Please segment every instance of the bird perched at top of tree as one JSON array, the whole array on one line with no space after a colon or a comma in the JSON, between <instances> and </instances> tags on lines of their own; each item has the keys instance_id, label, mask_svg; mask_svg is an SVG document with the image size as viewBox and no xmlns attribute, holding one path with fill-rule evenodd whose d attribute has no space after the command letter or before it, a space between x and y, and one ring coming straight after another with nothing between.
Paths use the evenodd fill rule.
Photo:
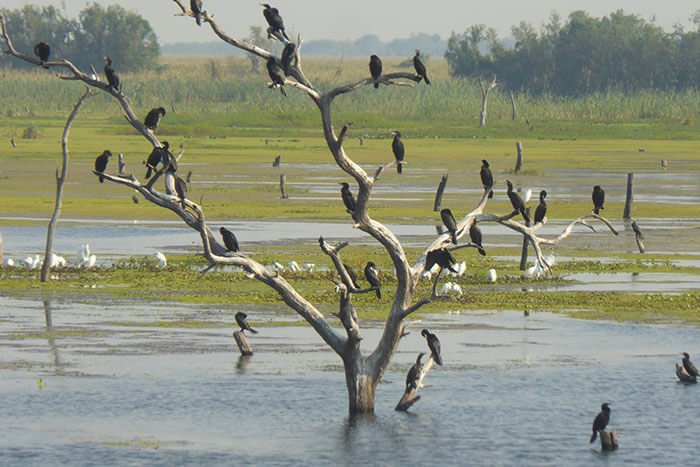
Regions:
<instances>
[{"instance_id":1,"label":"bird perched at top of tree","mask_svg":"<svg viewBox=\"0 0 700 467\"><path fill-rule=\"evenodd\" d=\"M50 57L51 50L49 45L45 42L38 42L34 47L34 54L40 59L41 65L46 69L50 68L46 64Z\"/></svg>"},{"instance_id":2,"label":"bird perched at top of tree","mask_svg":"<svg viewBox=\"0 0 700 467\"><path fill-rule=\"evenodd\" d=\"M190 8L196 20L197 25L200 26L202 25L201 17L203 9L203 5L202 0L190 0Z\"/></svg>"},{"instance_id":3,"label":"bird perched at top of tree","mask_svg":"<svg viewBox=\"0 0 700 467\"><path fill-rule=\"evenodd\" d=\"M438 337L427 329L423 329L421 332L421 335L426 338L428 346L431 352L432 357L437 364L442 366L443 362L441 356L441 346Z\"/></svg>"},{"instance_id":4,"label":"bird perched at top of tree","mask_svg":"<svg viewBox=\"0 0 700 467\"><path fill-rule=\"evenodd\" d=\"M421 79L424 79L426 84L430 85L431 83L427 75L427 71L425 66L420 57L420 50L416 49L415 54L413 58L414 67L417 74Z\"/></svg>"},{"instance_id":5,"label":"bird perched at top of tree","mask_svg":"<svg viewBox=\"0 0 700 467\"><path fill-rule=\"evenodd\" d=\"M264 7L263 14L269 26L268 31L268 39L273 35L284 42L289 42L289 39L285 32L283 21L278 9L268 4L260 4Z\"/></svg>"},{"instance_id":6,"label":"bird perched at top of tree","mask_svg":"<svg viewBox=\"0 0 700 467\"><path fill-rule=\"evenodd\" d=\"M220 233L222 236L227 251L234 252L239 252L239 244L237 239L234 234L234 233L222 226L220 229Z\"/></svg>"},{"instance_id":7,"label":"bird perched at top of tree","mask_svg":"<svg viewBox=\"0 0 700 467\"><path fill-rule=\"evenodd\" d=\"M343 182L341 185L341 196L344 203L347 211L349 214L353 214L356 206L356 202L354 197L347 182Z\"/></svg>"},{"instance_id":8,"label":"bird perched at top of tree","mask_svg":"<svg viewBox=\"0 0 700 467\"><path fill-rule=\"evenodd\" d=\"M373 54L370 58L369 67L370 73L374 81L374 88L376 89L380 86L378 81L382 73L382 61L378 56Z\"/></svg>"},{"instance_id":9,"label":"bird perched at top of tree","mask_svg":"<svg viewBox=\"0 0 700 467\"><path fill-rule=\"evenodd\" d=\"M602 189L600 185L595 185L593 189L592 195L592 199L594 206L594 214L599 214L600 209L604 209L605 193L603 189Z\"/></svg>"},{"instance_id":10,"label":"bird perched at top of tree","mask_svg":"<svg viewBox=\"0 0 700 467\"><path fill-rule=\"evenodd\" d=\"M590 439L590 443L593 443L596 439L599 432L604 430L608 424L610 419L610 414L611 410L609 407L609 403L604 403L601 407L601 411L595 418L592 427L592 435Z\"/></svg>"},{"instance_id":11,"label":"bird perched at top of tree","mask_svg":"<svg viewBox=\"0 0 700 467\"><path fill-rule=\"evenodd\" d=\"M282 52L281 59L282 64L284 72L286 76L290 76L291 72L292 63L296 55L296 46L293 42L288 42L285 46Z\"/></svg>"},{"instance_id":12,"label":"bird perched at top of tree","mask_svg":"<svg viewBox=\"0 0 700 467\"><path fill-rule=\"evenodd\" d=\"M489 189L487 188L493 187L494 182L493 177L488 161L484 159L482 161L482 165L480 171L480 176L484 190ZM492 188L489 192L488 197L489 199L493 198L493 192Z\"/></svg>"},{"instance_id":13,"label":"bird perched at top of tree","mask_svg":"<svg viewBox=\"0 0 700 467\"><path fill-rule=\"evenodd\" d=\"M450 209L448 208L443 208L440 213L442 221L445 226L448 230L451 236L452 242L455 246L458 242L456 233L457 229L457 224L455 219Z\"/></svg>"},{"instance_id":14,"label":"bird perched at top of tree","mask_svg":"<svg viewBox=\"0 0 700 467\"><path fill-rule=\"evenodd\" d=\"M160 119L166 115L166 109L163 107L157 107L159 108L154 108L149 111L145 118L144 122L144 126L152 131L156 130L160 121Z\"/></svg>"},{"instance_id":15,"label":"bird perched at top of tree","mask_svg":"<svg viewBox=\"0 0 700 467\"><path fill-rule=\"evenodd\" d=\"M375 292L378 299L381 299L381 288L380 282L378 278L378 273L376 267L374 263L370 261L365 265L364 272L365 278Z\"/></svg>"},{"instance_id":16,"label":"bird perched at top of tree","mask_svg":"<svg viewBox=\"0 0 700 467\"><path fill-rule=\"evenodd\" d=\"M104 150L103 153L96 158L94 166L96 172L100 173L98 175L100 183L104 183L104 176L103 174L107 167L109 159L112 155L111 151L107 150Z\"/></svg>"},{"instance_id":17,"label":"bird perched at top of tree","mask_svg":"<svg viewBox=\"0 0 700 467\"><path fill-rule=\"evenodd\" d=\"M547 194L546 190L541 190L539 196L539 203L535 211L534 220L535 224L542 223L546 215L547 209L547 205L545 201Z\"/></svg>"},{"instance_id":18,"label":"bird perched at top of tree","mask_svg":"<svg viewBox=\"0 0 700 467\"><path fill-rule=\"evenodd\" d=\"M392 143L392 150L394 155L397 162L397 173L400 174L402 173L402 166L404 162L405 151L403 142L401 140L401 135L400 131L393 131L392 134L394 137Z\"/></svg>"},{"instance_id":19,"label":"bird perched at top of tree","mask_svg":"<svg viewBox=\"0 0 700 467\"><path fill-rule=\"evenodd\" d=\"M425 353L421 352L418 356L415 362L409 370L406 377L406 389L409 390L411 389L416 390L417 388L420 371L422 370L422 366L421 360Z\"/></svg>"},{"instance_id":20,"label":"bird perched at top of tree","mask_svg":"<svg viewBox=\"0 0 700 467\"><path fill-rule=\"evenodd\" d=\"M279 88L281 93L286 97L288 96L284 88L285 79L283 75L283 71L277 62L276 57L270 56L267 61L267 68L269 76L272 82L267 88Z\"/></svg>"},{"instance_id":21,"label":"bird perched at top of tree","mask_svg":"<svg viewBox=\"0 0 700 467\"><path fill-rule=\"evenodd\" d=\"M121 91L121 82L117 74L112 67L112 60L109 56L105 56L104 59L105 61L104 70L109 86L115 91Z\"/></svg>"},{"instance_id":22,"label":"bird perched at top of tree","mask_svg":"<svg viewBox=\"0 0 700 467\"><path fill-rule=\"evenodd\" d=\"M482 234L480 229L477 225L476 218L470 227L469 231L471 243L475 245L480 255L485 256L486 253L482 245Z\"/></svg>"},{"instance_id":23,"label":"bird perched at top of tree","mask_svg":"<svg viewBox=\"0 0 700 467\"><path fill-rule=\"evenodd\" d=\"M507 186L508 187L507 194L511 202L513 209L521 214L525 220L528 225L530 223L530 219L525 209L525 205L523 201L519 195L513 191L513 186L511 181L506 180Z\"/></svg>"},{"instance_id":24,"label":"bird perched at top of tree","mask_svg":"<svg viewBox=\"0 0 700 467\"><path fill-rule=\"evenodd\" d=\"M247 314L243 312L237 312L235 315L235 319L242 332L246 330L247 330L257 335L258 331L252 328L247 321Z\"/></svg>"}]
</instances>

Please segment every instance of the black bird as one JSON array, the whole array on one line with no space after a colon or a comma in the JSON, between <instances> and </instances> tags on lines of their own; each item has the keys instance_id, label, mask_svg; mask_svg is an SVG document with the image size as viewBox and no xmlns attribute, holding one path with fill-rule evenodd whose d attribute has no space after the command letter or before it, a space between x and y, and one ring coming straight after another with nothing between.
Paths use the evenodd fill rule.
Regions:
<instances>
[{"instance_id":1,"label":"black bird","mask_svg":"<svg viewBox=\"0 0 700 467\"><path fill-rule=\"evenodd\" d=\"M144 126L149 129L153 131L157 129L160 119L166 115L166 110L162 106L158 108L154 108L150 110L145 118L144 122Z\"/></svg>"},{"instance_id":2,"label":"black bird","mask_svg":"<svg viewBox=\"0 0 700 467\"><path fill-rule=\"evenodd\" d=\"M284 72L286 76L289 76L292 63L295 57L296 44L290 42L285 45L282 53L281 60Z\"/></svg>"},{"instance_id":3,"label":"black bird","mask_svg":"<svg viewBox=\"0 0 700 467\"><path fill-rule=\"evenodd\" d=\"M457 229L457 224L455 219L450 209L444 207L440 213L442 221L445 226L448 230L450 234L452 239L452 243L456 245L458 241L456 233Z\"/></svg>"},{"instance_id":4,"label":"black bird","mask_svg":"<svg viewBox=\"0 0 700 467\"><path fill-rule=\"evenodd\" d=\"M276 58L271 56L267 62L267 68L269 76L272 82L267 88L279 88L282 94L287 97L286 91L284 89L284 85L285 79L283 75L283 71L278 64Z\"/></svg>"},{"instance_id":5,"label":"black bird","mask_svg":"<svg viewBox=\"0 0 700 467\"><path fill-rule=\"evenodd\" d=\"M477 225L477 223L475 219L469 230L470 238L472 244L476 245L477 249L482 256L487 255L482 245L482 234L480 229Z\"/></svg>"},{"instance_id":6,"label":"black bird","mask_svg":"<svg viewBox=\"0 0 700 467\"><path fill-rule=\"evenodd\" d=\"M535 215L534 220L535 224L542 223L546 214L547 210L547 205L545 201L547 194L546 190L541 190L539 197L539 204L535 211Z\"/></svg>"},{"instance_id":7,"label":"black bird","mask_svg":"<svg viewBox=\"0 0 700 467\"><path fill-rule=\"evenodd\" d=\"M438 365L442 365L443 363L442 359L440 354L441 350L440 342L438 338L435 334L430 333L426 328L421 331L421 335L426 338L429 349L434 360Z\"/></svg>"},{"instance_id":8,"label":"black bird","mask_svg":"<svg viewBox=\"0 0 700 467\"><path fill-rule=\"evenodd\" d=\"M420 50L416 49L415 54L413 58L414 67L416 72L418 76L425 80L425 82L427 85L431 84L429 79L428 79L426 67L423 63L420 58Z\"/></svg>"},{"instance_id":9,"label":"black bird","mask_svg":"<svg viewBox=\"0 0 700 467\"><path fill-rule=\"evenodd\" d=\"M201 27L201 19L202 9L203 7L202 0L190 0L190 8L195 17L197 25Z\"/></svg>"},{"instance_id":10,"label":"black bird","mask_svg":"<svg viewBox=\"0 0 700 467\"><path fill-rule=\"evenodd\" d=\"M631 225L636 237L643 241L644 237L641 231L636 222L637 221L632 220Z\"/></svg>"},{"instance_id":11,"label":"black bird","mask_svg":"<svg viewBox=\"0 0 700 467\"><path fill-rule=\"evenodd\" d=\"M344 182L343 181L341 189L341 195L347 211L349 214L353 214L356 206L356 202L354 197L351 191L348 183Z\"/></svg>"},{"instance_id":12,"label":"black bird","mask_svg":"<svg viewBox=\"0 0 700 467\"><path fill-rule=\"evenodd\" d=\"M374 81L374 87L376 90L379 86L378 78L379 79L382 73L382 63L380 59L377 55L371 55L369 65L370 73Z\"/></svg>"},{"instance_id":13,"label":"black bird","mask_svg":"<svg viewBox=\"0 0 700 467\"><path fill-rule=\"evenodd\" d=\"M169 144L166 140L162 142L162 147L157 147L153 149L146 162L147 170L145 177L147 179L151 177L153 171L157 170L158 163L164 165L168 162Z\"/></svg>"},{"instance_id":14,"label":"black bird","mask_svg":"<svg viewBox=\"0 0 700 467\"><path fill-rule=\"evenodd\" d=\"M415 363L409 370L406 377L406 391L411 389L416 390L418 383L418 377L423 365L422 366L421 360L425 353L421 352L418 356Z\"/></svg>"},{"instance_id":15,"label":"black bird","mask_svg":"<svg viewBox=\"0 0 700 467\"><path fill-rule=\"evenodd\" d=\"M394 136L392 143L392 149L397 162L397 173L400 174L402 173L402 167L404 159L405 152L404 145L400 138L401 138L401 133L398 131L393 131L392 133Z\"/></svg>"},{"instance_id":16,"label":"black bird","mask_svg":"<svg viewBox=\"0 0 700 467\"><path fill-rule=\"evenodd\" d=\"M248 324L247 319L247 314L242 312L237 312L235 315L235 319L240 328L242 332L246 330L247 330L255 334L259 332L255 330Z\"/></svg>"},{"instance_id":17,"label":"black bird","mask_svg":"<svg viewBox=\"0 0 700 467\"><path fill-rule=\"evenodd\" d=\"M289 39L285 32L285 28L283 22L283 20L277 8L272 7L268 4L260 4L266 8L263 10L263 14L269 26L268 33L268 38L269 38L276 33L282 35L287 43Z\"/></svg>"},{"instance_id":18,"label":"black bird","mask_svg":"<svg viewBox=\"0 0 700 467\"><path fill-rule=\"evenodd\" d=\"M112 67L112 60L108 55L104 59L105 61L104 70L109 86L115 91L121 91L121 84L120 80L118 76Z\"/></svg>"},{"instance_id":19,"label":"black bird","mask_svg":"<svg viewBox=\"0 0 700 467\"><path fill-rule=\"evenodd\" d=\"M608 403L604 403L601 407L601 411L595 418L592 427L592 434L590 439L590 443L593 443L596 439L599 431L603 431L609 423L611 410Z\"/></svg>"},{"instance_id":20,"label":"black bird","mask_svg":"<svg viewBox=\"0 0 700 467\"><path fill-rule=\"evenodd\" d=\"M356 289L360 289L360 287L357 282L357 276L354 270L351 266L348 265L343 263L343 265L345 268L352 282L352 286Z\"/></svg>"},{"instance_id":21,"label":"black bird","mask_svg":"<svg viewBox=\"0 0 700 467\"><path fill-rule=\"evenodd\" d=\"M482 165L480 171L480 175L483 186L485 190L493 186L493 176L491 171L489 167L489 164L487 160L482 160ZM489 199L493 198L493 190L490 190L488 196Z\"/></svg>"},{"instance_id":22,"label":"black bird","mask_svg":"<svg viewBox=\"0 0 700 467\"><path fill-rule=\"evenodd\" d=\"M599 210L604 209L605 193L601 186L597 185L593 189L592 198L594 205L594 213L599 215Z\"/></svg>"},{"instance_id":23,"label":"black bird","mask_svg":"<svg viewBox=\"0 0 700 467\"><path fill-rule=\"evenodd\" d=\"M425 271L430 271L436 263L438 265L443 269L447 269L454 273L458 273L458 271L452 268L456 261L450 251L445 248L441 248L437 249L431 250L426 255Z\"/></svg>"},{"instance_id":24,"label":"black bird","mask_svg":"<svg viewBox=\"0 0 700 467\"><path fill-rule=\"evenodd\" d=\"M50 45L44 42L38 42L34 47L34 54L38 57L40 61L42 66L47 69L50 68L44 63L49 60L51 51L50 50Z\"/></svg>"},{"instance_id":25,"label":"black bird","mask_svg":"<svg viewBox=\"0 0 700 467\"><path fill-rule=\"evenodd\" d=\"M239 252L239 244L236 237L235 237L234 233L222 226L220 229L220 233L223 239L225 247L226 247L227 251L235 252Z\"/></svg>"},{"instance_id":26,"label":"black bird","mask_svg":"<svg viewBox=\"0 0 700 467\"><path fill-rule=\"evenodd\" d=\"M365 265L364 272L365 278L372 288L375 289L376 295L378 299L381 299L381 295L380 284L376 267L374 263L370 261Z\"/></svg>"},{"instance_id":27,"label":"black bird","mask_svg":"<svg viewBox=\"0 0 700 467\"><path fill-rule=\"evenodd\" d=\"M100 183L104 183L104 178L103 174L107 167L109 159L112 155L111 151L107 150L104 150L103 153L96 158L94 166L96 172L99 172L99 179Z\"/></svg>"},{"instance_id":28,"label":"black bird","mask_svg":"<svg viewBox=\"0 0 700 467\"><path fill-rule=\"evenodd\" d=\"M187 183L181 177L177 176L175 179L175 186L177 194L180 199L183 211L186 207L186 203Z\"/></svg>"},{"instance_id":29,"label":"black bird","mask_svg":"<svg viewBox=\"0 0 700 467\"><path fill-rule=\"evenodd\" d=\"M517 193L513 191L513 186L511 181L507 180L506 181L508 187L507 194L515 211L518 211L529 225L530 219L525 209L525 205L522 199Z\"/></svg>"},{"instance_id":30,"label":"black bird","mask_svg":"<svg viewBox=\"0 0 700 467\"><path fill-rule=\"evenodd\" d=\"M684 357L682 361L684 367L686 371L691 377L696 378L697 378L699 374L697 369L694 364L690 361L689 354L685 352L683 354Z\"/></svg>"}]
</instances>

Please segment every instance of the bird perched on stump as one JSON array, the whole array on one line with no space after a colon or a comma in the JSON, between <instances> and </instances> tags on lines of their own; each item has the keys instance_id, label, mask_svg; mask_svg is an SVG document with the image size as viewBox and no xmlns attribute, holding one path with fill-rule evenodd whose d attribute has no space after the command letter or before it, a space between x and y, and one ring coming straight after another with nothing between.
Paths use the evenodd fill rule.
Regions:
<instances>
[{"instance_id":1,"label":"bird perched on stump","mask_svg":"<svg viewBox=\"0 0 700 467\"><path fill-rule=\"evenodd\" d=\"M593 189L592 195L592 199L594 206L594 213L599 215L599 210L604 209L605 193L603 189L602 189L600 185L596 185Z\"/></svg>"},{"instance_id":2,"label":"bird perched on stump","mask_svg":"<svg viewBox=\"0 0 700 467\"><path fill-rule=\"evenodd\" d=\"M107 150L104 150L103 153L96 158L94 166L96 172L100 173L98 175L100 183L104 183L104 176L103 174L107 167L109 159L112 155L111 151Z\"/></svg>"},{"instance_id":3,"label":"bird perched on stump","mask_svg":"<svg viewBox=\"0 0 700 467\"><path fill-rule=\"evenodd\" d=\"M34 52L41 62L41 66L46 69L50 68L44 63L49 60L51 51L49 45L45 42L38 42L34 47Z\"/></svg>"},{"instance_id":4,"label":"bird perched on stump","mask_svg":"<svg viewBox=\"0 0 700 467\"><path fill-rule=\"evenodd\" d=\"M449 232L451 236L452 243L456 245L458 241L456 233L457 229L457 224L455 219L450 209L449 208L445 208L441 210L441 218L443 223Z\"/></svg>"},{"instance_id":5,"label":"bird perched on stump","mask_svg":"<svg viewBox=\"0 0 700 467\"><path fill-rule=\"evenodd\" d=\"M371 55L369 65L370 73L374 81L374 88L376 89L380 86L378 81L382 73L382 63L380 58L376 55Z\"/></svg>"},{"instance_id":6,"label":"bird perched on stump","mask_svg":"<svg viewBox=\"0 0 700 467\"><path fill-rule=\"evenodd\" d=\"M381 299L381 294L380 283L378 277L378 273L376 269L376 265L370 261L365 265L364 272L365 278L375 292L378 299Z\"/></svg>"},{"instance_id":7,"label":"bird perched on stump","mask_svg":"<svg viewBox=\"0 0 700 467\"><path fill-rule=\"evenodd\" d=\"M198 26L201 26L201 18L203 6L202 0L190 0L190 8Z\"/></svg>"},{"instance_id":8,"label":"bird perched on stump","mask_svg":"<svg viewBox=\"0 0 700 467\"><path fill-rule=\"evenodd\" d=\"M470 238L471 243L475 245L480 255L485 256L486 253L482 245L482 234L480 229L477 225L477 223L475 219L469 230Z\"/></svg>"},{"instance_id":9,"label":"bird perched on stump","mask_svg":"<svg viewBox=\"0 0 700 467\"><path fill-rule=\"evenodd\" d=\"M547 209L547 205L545 201L547 194L546 190L542 190L539 195L539 203L535 211L535 215L534 220L535 224L542 223L546 215Z\"/></svg>"},{"instance_id":10,"label":"bird perched on stump","mask_svg":"<svg viewBox=\"0 0 700 467\"><path fill-rule=\"evenodd\" d=\"M413 59L414 66L416 73L420 78L424 80L427 85L431 84L429 79L427 75L427 71L425 66L420 57L420 50L416 49Z\"/></svg>"},{"instance_id":11,"label":"bird perched on stump","mask_svg":"<svg viewBox=\"0 0 700 467\"><path fill-rule=\"evenodd\" d=\"M354 197L347 182L343 182L341 185L341 196L347 211L349 214L353 214L355 210L356 206L356 202Z\"/></svg>"},{"instance_id":12,"label":"bird perched on stump","mask_svg":"<svg viewBox=\"0 0 700 467\"><path fill-rule=\"evenodd\" d=\"M235 314L235 318L236 322L240 328L241 332L247 330L255 334L259 333L257 332L259 331L255 330L248 324L247 319L247 314L242 312L238 312Z\"/></svg>"},{"instance_id":13,"label":"bird perched on stump","mask_svg":"<svg viewBox=\"0 0 700 467\"><path fill-rule=\"evenodd\" d=\"M441 349L440 342L437 336L426 329L421 330L421 336L425 337L432 356L434 360L438 365L442 365L443 363L440 353L441 353Z\"/></svg>"},{"instance_id":14,"label":"bird perched on stump","mask_svg":"<svg viewBox=\"0 0 700 467\"><path fill-rule=\"evenodd\" d=\"M690 361L689 354L686 352L683 353L684 358L682 359L682 363L684 368L689 375L694 378L697 378L699 374L697 369L695 365Z\"/></svg>"},{"instance_id":15,"label":"bird perched on stump","mask_svg":"<svg viewBox=\"0 0 700 467\"><path fill-rule=\"evenodd\" d=\"M601 407L601 411L595 418L592 427L592 434L590 439L590 443L593 443L596 439L598 435L598 432L603 431L609 423L611 410L609 407L609 403L604 403Z\"/></svg>"},{"instance_id":16,"label":"bird perched on stump","mask_svg":"<svg viewBox=\"0 0 700 467\"><path fill-rule=\"evenodd\" d=\"M397 164L397 173L400 174L402 173L402 166L404 162L405 151L403 142L401 140L401 135L400 131L393 131L392 134L394 137L392 143L392 150L396 160Z\"/></svg>"},{"instance_id":17,"label":"bird perched on stump","mask_svg":"<svg viewBox=\"0 0 700 467\"><path fill-rule=\"evenodd\" d=\"M264 7L263 14L269 26L268 31L268 39L274 36L276 37L284 42L288 42L289 39L285 32L285 29L282 18L277 8L275 8L268 4L260 4Z\"/></svg>"},{"instance_id":18,"label":"bird perched on stump","mask_svg":"<svg viewBox=\"0 0 700 467\"><path fill-rule=\"evenodd\" d=\"M239 244L237 239L234 234L234 233L222 226L220 229L220 233L227 251L234 252L239 252Z\"/></svg>"},{"instance_id":19,"label":"bird perched on stump","mask_svg":"<svg viewBox=\"0 0 700 467\"><path fill-rule=\"evenodd\" d=\"M419 377L422 367L421 359L426 354L422 351L418 356L415 363L411 367L408 372L406 378L406 389L407 391L412 389L417 390Z\"/></svg>"},{"instance_id":20,"label":"bird perched on stump","mask_svg":"<svg viewBox=\"0 0 700 467\"><path fill-rule=\"evenodd\" d=\"M157 107L159 108L154 108L150 110L145 118L144 122L144 126L154 132L157 129L160 119L166 115L166 109L162 107Z\"/></svg>"},{"instance_id":21,"label":"bird perched on stump","mask_svg":"<svg viewBox=\"0 0 700 467\"><path fill-rule=\"evenodd\" d=\"M480 171L480 176L484 190L488 189L493 186L493 176L489 164L487 160L482 160L482 165ZM489 199L493 198L493 192L492 188L489 192L488 197Z\"/></svg>"},{"instance_id":22,"label":"bird perched on stump","mask_svg":"<svg viewBox=\"0 0 700 467\"><path fill-rule=\"evenodd\" d=\"M523 217L528 224L530 223L530 219L525 209L525 205L522 199L517 193L513 191L513 186L511 181L506 180L507 186L507 194L511 202L512 206L514 210L519 212Z\"/></svg>"}]
</instances>

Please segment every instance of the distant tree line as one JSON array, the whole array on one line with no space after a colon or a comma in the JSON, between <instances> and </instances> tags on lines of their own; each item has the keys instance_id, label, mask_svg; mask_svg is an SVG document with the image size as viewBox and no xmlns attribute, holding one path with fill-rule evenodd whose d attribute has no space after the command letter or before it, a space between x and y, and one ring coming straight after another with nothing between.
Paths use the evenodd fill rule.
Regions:
<instances>
[{"instance_id":1,"label":"distant tree line","mask_svg":"<svg viewBox=\"0 0 700 467\"><path fill-rule=\"evenodd\" d=\"M611 90L630 91L647 89L674 90L700 87L700 9L693 18L698 30L685 32L681 26L676 26L672 32L666 32L660 27L636 15L626 14L621 9L603 18L595 18L582 11L572 12L564 25L555 13L539 33L529 23L523 22L511 28L516 44L511 48L504 47L494 29L481 25L473 25L463 34L451 34L445 55L453 76L480 77L490 79L494 74L507 89L534 94L548 94L574 96Z\"/></svg>"},{"instance_id":2,"label":"distant tree line","mask_svg":"<svg viewBox=\"0 0 700 467\"><path fill-rule=\"evenodd\" d=\"M155 65L160 53L160 49L157 38L148 21L136 13L128 11L117 5L112 5L105 8L94 2L82 10L77 19L69 19L63 16L61 11L52 6L44 7L27 6L16 10L2 10L6 13L8 31L16 47L23 52L31 54L35 44L41 41L48 43L51 48L51 59L67 58L84 70L92 63L99 71L102 67L104 55L108 55L113 59L115 66L121 71L134 71L147 69ZM9 57L0 56L0 66L26 68L32 66Z\"/></svg>"}]
</instances>

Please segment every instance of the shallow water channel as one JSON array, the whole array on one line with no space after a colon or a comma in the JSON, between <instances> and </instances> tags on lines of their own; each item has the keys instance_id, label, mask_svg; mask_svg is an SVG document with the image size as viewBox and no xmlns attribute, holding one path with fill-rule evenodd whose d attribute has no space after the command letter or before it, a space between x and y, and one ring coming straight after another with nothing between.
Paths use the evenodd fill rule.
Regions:
<instances>
[{"instance_id":1,"label":"shallow water channel","mask_svg":"<svg viewBox=\"0 0 700 467\"><path fill-rule=\"evenodd\" d=\"M700 434L700 386L685 386L675 381L674 364L686 350L700 360L697 329L584 321L542 312L526 317L517 311L435 314L412 326L378 389L376 417L349 419L346 408L346 390L340 362L307 325L288 325L297 318L283 307L246 308L252 323L261 325L259 334L250 338L256 354L245 360L238 357L229 326L237 307L198 307L180 304L107 300L91 303L0 298L0 416L4 425L0 445L0 465L210 464L239 465L252 464L359 465L363 464L600 465L689 465L697 463ZM425 345L418 331L427 325L441 338L445 365L430 372L420 401L407 413L394 412L408 367ZM606 455L588 443L592 421L602 402L612 403L612 427L619 435L620 450ZM364 348L373 346L381 333L377 323L363 322Z\"/></svg>"}]
</instances>

